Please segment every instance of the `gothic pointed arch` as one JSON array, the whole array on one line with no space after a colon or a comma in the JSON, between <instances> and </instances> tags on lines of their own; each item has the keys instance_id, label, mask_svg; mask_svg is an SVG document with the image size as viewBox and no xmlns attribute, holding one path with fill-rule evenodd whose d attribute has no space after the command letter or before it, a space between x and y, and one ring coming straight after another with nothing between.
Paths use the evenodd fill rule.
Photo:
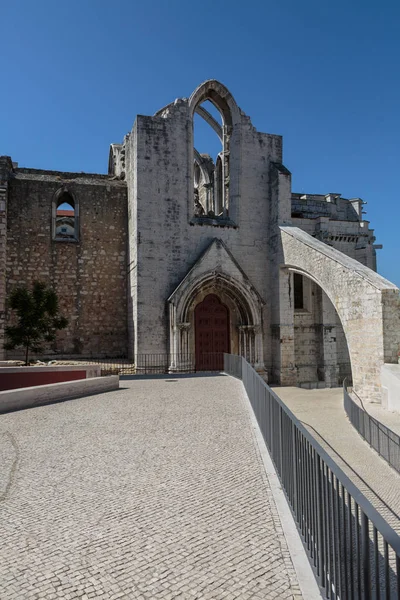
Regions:
<instances>
[{"instance_id":1,"label":"gothic pointed arch","mask_svg":"<svg viewBox=\"0 0 400 600\"><path fill-rule=\"evenodd\" d=\"M231 352L243 355L253 364L262 369L263 356L261 332L263 300L221 240L214 240L174 291L168 299L170 318L170 347L171 355L177 356L194 353L195 337L194 317L196 306L200 303L209 295L216 295L222 304L227 306L230 316L230 328Z\"/></svg>"},{"instance_id":2,"label":"gothic pointed arch","mask_svg":"<svg viewBox=\"0 0 400 600\"><path fill-rule=\"evenodd\" d=\"M189 117L193 123L190 129L190 144L189 155L195 158L189 162L193 167L191 180L194 191L194 208L190 209L195 218L193 224L197 223L196 219L200 218L200 224L207 224L221 226L233 226L237 218L239 197L240 141L240 131L241 113L232 95L224 85L215 80L208 80L202 84L194 91L189 100ZM211 128L218 138L220 145L220 150L214 158L207 148L207 158L212 164L212 168L208 168L210 175L210 182L196 187L194 174L196 158L196 151L194 147L194 115L199 115ZM217 114L219 113L220 123L216 119L205 106L211 102ZM199 214L199 197L204 210L204 214ZM215 168L219 160L218 170Z\"/></svg>"},{"instance_id":3,"label":"gothic pointed arch","mask_svg":"<svg viewBox=\"0 0 400 600\"><path fill-rule=\"evenodd\" d=\"M189 107L192 115L200 104L206 100L210 100L221 113L223 117L223 124L229 127L234 127L240 123L240 111L238 106L232 95L224 85L216 80L207 80L196 88L189 99Z\"/></svg>"}]
</instances>

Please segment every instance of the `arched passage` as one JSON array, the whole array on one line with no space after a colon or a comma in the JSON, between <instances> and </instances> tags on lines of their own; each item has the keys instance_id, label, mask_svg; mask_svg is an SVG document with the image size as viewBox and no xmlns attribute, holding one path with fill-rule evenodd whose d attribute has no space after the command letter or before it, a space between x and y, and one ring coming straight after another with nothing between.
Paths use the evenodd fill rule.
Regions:
<instances>
[{"instance_id":1,"label":"arched passage","mask_svg":"<svg viewBox=\"0 0 400 600\"><path fill-rule=\"evenodd\" d=\"M338 314L329 298L320 286L303 272L291 267L289 271L293 315L294 343L294 365L296 373L296 384L305 387L336 387L342 384L345 378L350 384L352 376L350 358L345 334Z\"/></svg>"},{"instance_id":2,"label":"arched passage","mask_svg":"<svg viewBox=\"0 0 400 600\"><path fill-rule=\"evenodd\" d=\"M397 355L400 338L400 307L398 288L371 270L336 250L317 240L298 228L281 226L282 249L285 266L302 272L319 285L330 300L339 315L347 341L351 363L354 387L363 399L377 401L381 400L380 368L383 363L397 362Z\"/></svg>"}]
</instances>

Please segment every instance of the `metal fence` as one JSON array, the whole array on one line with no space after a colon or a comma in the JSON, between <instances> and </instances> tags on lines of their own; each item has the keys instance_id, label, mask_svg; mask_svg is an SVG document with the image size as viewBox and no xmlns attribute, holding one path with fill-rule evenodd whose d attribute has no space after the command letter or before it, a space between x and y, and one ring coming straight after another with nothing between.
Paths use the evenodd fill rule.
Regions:
<instances>
[{"instance_id":1,"label":"metal fence","mask_svg":"<svg viewBox=\"0 0 400 600\"><path fill-rule=\"evenodd\" d=\"M133 359L112 357L103 357L101 358L89 356L85 357L76 356L72 357L66 357L53 356L42 358L45 365L50 362L54 364L64 365L99 365L101 368L101 375L111 375L115 374L124 375L147 374L189 373L209 371L218 372L222 371L224 366L224 354L221 352L214 352L210 353L158 353L136 354ZM14 359L18 361L22 358L19 354L15 354L12 358L8 356L8 360Z\"/></svg>"},{"instance_id":2,"label":"metal fence","mask_svg":"<svg viewBox=\"0 0 400 600\"><path fill-rule=\"evenodd\" d=\"M345 411L350 421L358 432L378 454L392 466L396 471L400 473L400 437L394 432L367 413L363 407L358 405L351 397L349 393L345 381L343 385L344 403Z\"/></svg>"},{"instance_id":3,"label":"metal fence","mask_svg":"<svg viewBox=\"0 0 400 600\"><path fill-rule=\"evenodd\" d=\"M325 598L360 600L400 598L400 538L371 504L273 391L241 356L225 355L224 372L242 379L243 383L282 485L317 579Z\"/></svg>"}]
</instances>

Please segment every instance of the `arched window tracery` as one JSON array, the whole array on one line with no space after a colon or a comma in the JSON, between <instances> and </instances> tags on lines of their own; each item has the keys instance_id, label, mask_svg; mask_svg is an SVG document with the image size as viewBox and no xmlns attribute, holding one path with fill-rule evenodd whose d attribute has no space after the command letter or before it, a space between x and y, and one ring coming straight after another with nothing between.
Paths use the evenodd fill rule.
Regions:
<instances>
[{"instance_id":1,"label":"arched window tracery","mask_svg":"<svg viewBox=\"0 0 400 600\"><path fill-rule=\"evenodd\" d=\"M194 216L203 216L215 219L227 218L229 213L229 204L227 180L229 176L229 153L225 152L229 146L228 137L224 132L226 128L224 126L223 117L218 108L213 106L210 101L206 100L196 108L193 120L195 149L194 156Z\"/></svg>"},{"instance_id":2,"label":"arched window tracery","mask_svg":"<svg viewBox=\"0 0 400 600\"><path fill-rule=\"evenodd\" d=\"M193 123L193 185L194 191L193 212L194 216L203 220L216 220L219 225L229 224L232 219L231 204L230 173L231 161L230 154L232 134L240 119L239 109L228 90L218 82L211 80L201 85L192 95L189 102L191 106ZM238 196L237 188L234 195Z\"/></svg>"}]
</instances>

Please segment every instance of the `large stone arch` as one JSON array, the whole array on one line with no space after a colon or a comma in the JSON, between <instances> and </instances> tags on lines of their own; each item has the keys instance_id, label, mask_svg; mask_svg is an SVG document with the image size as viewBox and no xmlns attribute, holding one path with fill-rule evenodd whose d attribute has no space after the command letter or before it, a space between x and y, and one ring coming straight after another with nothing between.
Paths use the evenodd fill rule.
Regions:
<instances>
[{"instance_id":1,"label":"large stone arch","mask_svg":"<svg viewBox=\"0 0 400 600\"><path fill-rule=\"evenodd\" d=\"M222 114L224 125L229 127L233 127L240 123L240 111L232 95L226 87L216 80L208 80L199 85L189 98L189 106L191 117L197 109L198 105L206 100L210 100Z\"/></svg>"},{"instance_id":2,"label":"large stone arch","mask_svg":"<svg viewBox=\"0 0 400 600\"><path fill-rule=\"evenodd\" d=\"M346 336L352 368L354 388L363 399L380 402L381 396L380 368L383 363L396 363L400 340L400 308L399 291L396 286L359 262L317 240L298 228L281 226L281 235L284 266L305 274L319 285L331 301L339 316Z\"/></svg>"}]
</instances>

